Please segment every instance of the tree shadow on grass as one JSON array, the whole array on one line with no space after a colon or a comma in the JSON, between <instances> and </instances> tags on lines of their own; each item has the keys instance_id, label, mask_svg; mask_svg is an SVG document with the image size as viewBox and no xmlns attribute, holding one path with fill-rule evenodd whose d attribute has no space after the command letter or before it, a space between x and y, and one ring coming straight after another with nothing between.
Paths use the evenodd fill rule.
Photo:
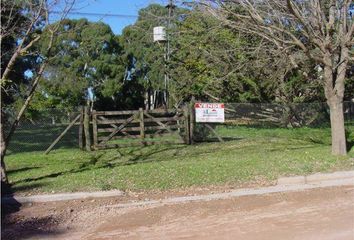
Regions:
<instances>
[{"instance_id":1,"label":"tree shadow on grass","mask_svg":"<svg viewBox=\"0 0 354 240\"><path fill-rule=\"evenodd\" d=\"M30 185L28 185L12 186L11 189L12 193L20 192L21 191L25 191L34 190L39 188L45 185L44 183L34 183Z\"/></svg>"},{"instance_id":2,"label":"tree shadow on grass","mask_svg":"<svg viewBox=\"0 0 354 240\"><path fill-rule=\"evenodd\" d=\"M24 167L22 168L7 170L7 174L10 174L22 172L34 169L37 169L41 167Z\"/></svg>"},{"instance_id":3,"label":"tree shadow on grass","mask_svg":"<svg viewBox=\"0 0 354 240\"><path fill-rule=\"evenodd\" d=\"M354 149L354 140L352 141L347 141L347 148L348 152L352 150L353 147Z\"/></svg>"},{"instance_id":4,"label":"tree shadow on grass","mask_svg":"<svg viewBox=\"0 0 354 240\"><path fill-rule=\"evenodd\" d=\"M162 146L154 145L149 147L144 146L132 148L126 148L126 151L122 149L117 149L117 156L102 161L107 153L103 151L97 155L95 154L91 155L90 160L81 164L77 167L64 171L55 172L44 175L37 177L31 177L27 178L14 182L15 185L26 183L29 183L41 180L50 178L54 178L65 175L79 173L87 171L94 169L113 168L123 166L133 165L143 163L168 161L172 160L174 156L180 155L181 150L187 147L187 145L180 145ZM196 156L200 154L211 153L215 151L215 148L202 149L204 150L201 152L197 152L192 156ZM298 146L294 147L288 147L291 149L303 149L310 148L316 146ZM276 151L283 150L285 146L281 145L281 146L269 150ZM16 191L27 190L25 186L21 189L15 187ZM240 141L240 138L227 138L228 141L232 141L236 139ZM122 157L128 157L128 161L122 161ZM168 152L172 150L176 152L167 154ZM30 189L32 184L26 184ZM153 156L157 154L161 155L155 157ZM164 156L160 156L164 154L166 153ZM189 152L189 158L191 155Z\"/></svg>"},{"instance_id":5,"label":"tree shadow on grass","mask_svg":"<svg viewBox=\"0 0 354 240\"><path fill-rule=\"evenodd\" d=\"M195 142L199 143L208 142L206 143L220 142L220 140L216 137L208 137L205 139L196 139ZM224 142L235 141L242 140L246 138L236 137L226 137L220 136Z\"/></svg>"},{"instance_id":6,"label":"tree shadow on grass","mask_svg":"<svg viewBox=\"0 0 354 240\"><path fill-rule=\"evenodd\" d=\"M318 147L314 145L312 146L288 146L284 147L284 146L273 147L269 149L269 151L274 152L282 151L287 150L302 150L314 148Z\"/></svg>"},{"instance_id":7,"label":"tree shadow on grass","mask_svg":"<svg viewBox=\"0 0 354 240\"><path fill-rule=\"evenodd\" d=\"M83 172L84 171L92 169L92 165L93 166L96 164L100 157L104 155L105 154L102 154L97 157L95 156L91 156L90 160L81 164L76 168L64 171L52 173L37 177L33 177L23 179L16 181L13 182L13 184L16 184L29 182L41 180L48 178L53 178L66 174ZM13 189L17 190L18 191L25 190L29 190L25 187L27 186L22 186L22 190L21 187L14 187ZM33 185L29 185L29 188L35 188L31 186Z\"/></svg>"},{"instance_id":8,"label":"tree shadow on grass","mask_svg":"<svg viewBox=\"0 0 354 240\"><path fill-rule=\"evenodd\" d=\"M141 147L135 150L136 151L132 150L125 154L123 153L119 153L123 156L129 155L133 155L128 161L122 162L117 162L118 158L112 158L106 163L111 167L124 166L128 165L132 165L140 163L168 161L172 159L166 156L166 158L161 158L157 159L151 158L153 155L163 153L168 151L175 150L175 153L171 156L176 156L176 152L185 148L187 147L184 145L180 145L178 146L173 146L160 149L157 149L151 148L147 150L149 151L143 152L140 151L144 149L144 147ZM134 154L137 152L139 154Z\"/></svg>"},{"instance_id":9,"label":"tree shadow on grass","mask_svg":"<svg viewBox=\"0 0 354 240\"><path fill-rule=\"evenodd\" d=\"M117 155L109 158L107 156L108 153L112 154L112 152L102 151L98 151L91 155L89 160L84 162L78 166L64 171L54 172L44 175L36 177L30 177L16 181L15 183L14 191L29 191L27 190L35 187L36 181L53 178L70 174L79 173L96 169L113 168L123 166L133 165L142 163L155 162L169 161L173 160L175 156L181 156L185 154L182 150L189 146L185 145L167 145L163 146L159 145L155 145L151 146L143 146L131 148L119 148L115 150ZM316 145L312 146L290 146L286 147L282 144L267 150L274 151L279 151L284 150L284 147L288 149L306 149L316 147ZM201 154L212 153L216 151L216 147L201 148L192 154L188 152L188 157L197 156ZM227 138L224 140L231 141L239 140L242 138ZM253 146L241 146L245 149L250 147L255 149L260 147L252 145ZM225 145L221 144L216 146L221 148ZM21 185L18 187L15 185Z\"/></svg>"},{"instance_id":10,"label":"tree shadow on grass","mask_svg":"<svg viewBox=\"0 0 354 240\"><path fill-rule=\"evenodd\" d=\"M111 168L141 163L147 162L160 161L169 161L170 158L157 159L150 158L155 154L162 153L167 151L179 149L177 151L187 146L181 145L180 147L172 146L161 149L156 149L148 148L146 152L141 150L146 150L146 147L142 147L136 148L130 150L125 154L117 150L119 156L109 159L100 164L100 160L107 154L103 152L98 155L91 155L90 160L81 164L77 167L69 170L51 173L37 177L31 177L12 182L16 185L20 184L33 182L41 180L50 178L54 178L68 174L80 173L94 169ZM33 188L32 183L21 187L14 187L14 190L19 191L27 190ZM117 161L119 158L128 155L132 154L135 152L139 152L131 158L127 161Z\"/></svg>"},{"instance_id":11,"label":"tree shadow on grass","mask_svg":"<svg viewBox=\"0 0 354 240\"><path fill-rule=\"evenodd\" d=\"M52 216L45 216L47 217L24 219L24 220L16 218L13 219L9 218L2 222L1 239L14 239L12 240L20 239L26 239L30 238L37 239L45 238L52 235L57 235L65 233L63 230L59 230L58 227L60 219L56 218Z\"/></svg>"}]
</instances>

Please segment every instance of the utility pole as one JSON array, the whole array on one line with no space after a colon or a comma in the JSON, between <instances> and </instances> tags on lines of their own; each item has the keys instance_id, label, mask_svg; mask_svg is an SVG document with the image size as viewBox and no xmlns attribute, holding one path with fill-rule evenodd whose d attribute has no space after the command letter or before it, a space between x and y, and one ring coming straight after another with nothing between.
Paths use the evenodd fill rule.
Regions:
<instances>
[{"instance_id":1,"label":"utility pole","mask_svg":"<svg viewBox=\"0 0 354 240\"><path fill-rule=\"evenodd\" d=\"M166 7L168 10L167 32L167 37L165 57L165 67L164 86L164 95L166 107L167 109L169 106L169 93L168 95L169 87L169 83L170 79L168 71L170 70L168 69L170 58L170 32L171 18L173 15L174 8L176 7L173 2L173 0L169 0L169 2L167 6Z\"/></svg>"}]
</instances>

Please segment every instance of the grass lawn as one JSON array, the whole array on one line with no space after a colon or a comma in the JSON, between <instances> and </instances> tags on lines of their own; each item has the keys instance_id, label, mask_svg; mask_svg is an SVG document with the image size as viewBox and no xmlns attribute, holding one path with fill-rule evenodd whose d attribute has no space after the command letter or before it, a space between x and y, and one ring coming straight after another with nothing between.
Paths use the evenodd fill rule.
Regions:
<instances>
[{"instance_id":1,"label":"grass lawn","mask_svg":"<svg viewBox=\"0 0 354 240\"><path fill-rule=\"evenodd\" d=\"M90 153L81 151L77 149L63 148L55 150L48 155L44 155L43 151L31 152L11 152L5 159L8 168L9 178L14 190L19 194L45 192L54 192L90 191L115 189L130 190L173 189L194 186L222 185L227 184L234 185L258 179L273 180L280 176L284 176L354 169L354 147L349 153L347 157L335 157L330 154L330 128L304 128L296 129L233 127L220 127L216 130L227 140L223 143L216 142L210 143L200 143L193 145L156 145L152 146L103 150ZM349 133L349 142L354 143L354 127L350 125L347 129Z\"/></svg>"}]
</instances>

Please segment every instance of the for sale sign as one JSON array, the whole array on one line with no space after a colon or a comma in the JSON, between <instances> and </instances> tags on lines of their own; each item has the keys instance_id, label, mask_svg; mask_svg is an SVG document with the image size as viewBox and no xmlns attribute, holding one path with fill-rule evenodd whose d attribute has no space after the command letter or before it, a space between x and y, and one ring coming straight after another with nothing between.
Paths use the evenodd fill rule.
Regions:
<instances>
[{"instance_id":1,"label":"for sale sign","mask_svg":"<svg viewBox=\"0 0 354 240\"><path fill-rule=\"evenodd\" d=\"M214 123L212 122L218 123L216 122L222 123L225 121L224 112L224 104L222 103L196 103L195 106L195 110L196 122L207 123Z\"/></svg>"}]
</instances>

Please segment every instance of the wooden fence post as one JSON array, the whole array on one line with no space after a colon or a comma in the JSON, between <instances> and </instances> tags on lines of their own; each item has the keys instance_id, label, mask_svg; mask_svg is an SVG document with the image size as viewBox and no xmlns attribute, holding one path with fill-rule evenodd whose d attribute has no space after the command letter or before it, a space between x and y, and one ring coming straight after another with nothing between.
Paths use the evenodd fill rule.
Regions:
<instances>
[{"instance_id":1,"label":"wooden fence post","mask_svg":"<svg viewBox=\"0 0 354 240\"><path fill-rule=\"evenodd\" d=\"M91 144L90 127L90 110L89 106L85 106L84 111L84 124L85 142L85 147L87 151L91 151Z\"/></svg>"},{"instance_id":2,"label":"wooden fence post","mask_svg":"<svg viewBox=\"0 0 354 240\"><path fill-rule=\"evenodd\" d=\"M84 136L83 132L84 128L84 110L83 106L81 106L80 111L80 115L79 132L79 141L78 139L79 145L79 147L82 151L84 148L84 140L83 136Z\"/></svg>"},{"instance_id":3,"label":"wooden fence post","mask_svg":"<svg viewBox=\"0 0 354 240\"><path fill-rule=\"evenodd\" d=\"M195 143L194 142L194 136L195 120L195 109L194 104L195 106L195 100L193 96L190 103L189 110L190 114L189 115L189 125L190 125L189 129L190 137L189 136L191 144Z\"/></svg>"},{"instance_id":4,"label":"wooden fence post","mask_svg":"<svg viewBox=\"0 0 354 240\"><path fill-rule=\"evenodd\" d=\"M183 110L184 115L185 131L185 143L187 144L191 144L191 140L190 136L191 138L190 131L190 113L189 109L190 109L188 105L187 105L185 106L184 107L184 112Z\"/></svg>"},{"instance_id":5,"label":"wooden fence post","mask_svg":"<svg viewBox=\"0 0 354 240\"><path fill-rule=\"evenodd\" d=\"M143 108L139 108L139 114L140 130L140 136L142 140L145 138L145 132L144 119L144 115Z\"/></svg>"},{"instance_id":6,"label":"wooden fence post","mask_svg":"<svg viewBox=\"0 0 354 240\"><path fill-rule=\"evenodd\" d=\"M97 119L97 115L95 110L93 110L92 113L92 118L93 134L93 145L94 149L96 149L98 144L98 134Z\"/></svg>"}]
</instances>

